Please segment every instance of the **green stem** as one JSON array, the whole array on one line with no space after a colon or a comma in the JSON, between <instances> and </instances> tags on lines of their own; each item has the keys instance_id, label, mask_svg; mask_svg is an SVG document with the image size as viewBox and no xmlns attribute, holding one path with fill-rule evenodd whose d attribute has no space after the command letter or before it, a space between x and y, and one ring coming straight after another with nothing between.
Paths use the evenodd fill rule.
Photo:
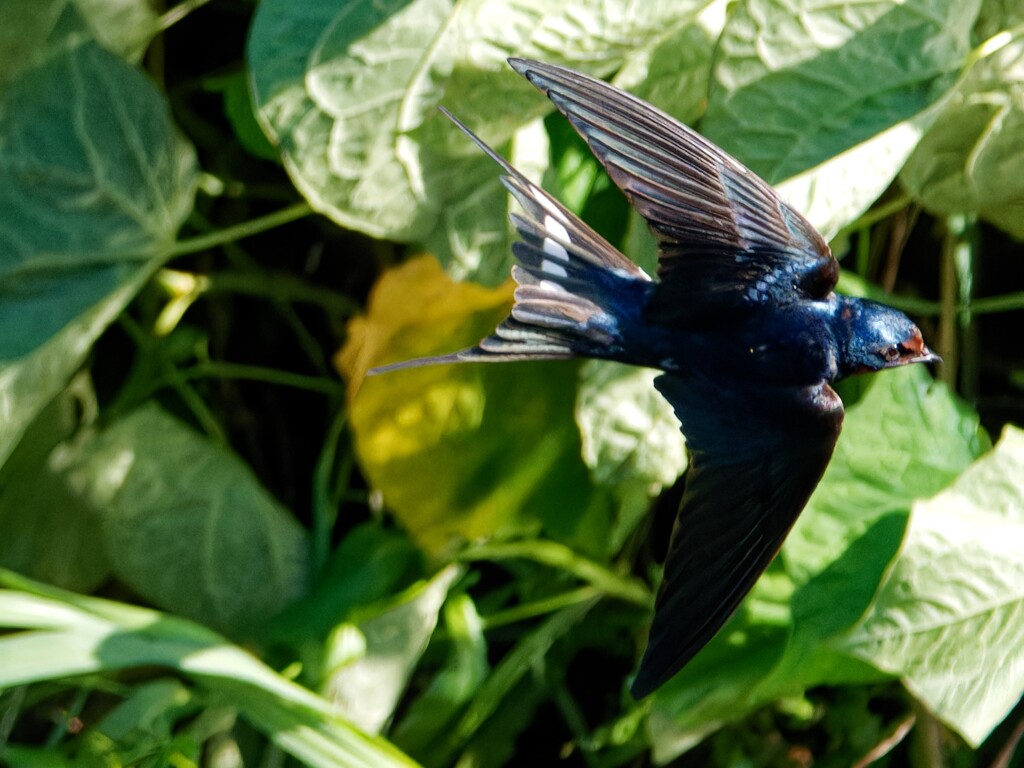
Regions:
<instances>
[{"instance_id":1,"label":"green stem","mask_svg":"<svg viewBox=\"0 0 1024 768\"><path fill-rule=\"evenodd\" d=\"M157 27L160 31L164 31L187 16L189 14L212 0L184 0L182 2L165 12L157 21Z\"/></svg>"},{"instance_id":2,"label":"green stem","mask_svg":"<svg viewBox=\"0 0 1024 768\"><path fill-rule=\"evenodd\" d=\"M893 215L911 204L912 200L909 196L903 196L883 204L867 211L849 225L840 230L835 239L853 232L869 228Z\"/></svg>"},{"instance_id":3,"label":"green stem","mask_svg":"<svg viewBox=\"0 0 1024 768\"><path fill-rule=\"evenodd\" d=\"M187 382L181 371L170 362L161 354L153 352L153 345L148 334L127 314L123 314L119 321L120 325L132 339L143 354L157 354L156 362L159 372L176 392L192 413L201 427L220 444L228 444L227 436L215 416L195 390ZM153 392L161 387L157 385L150 388ZM110 412L116 412L118 407L113 407Z\"/></svg>"},{"instance_id":4,"label":"green stem","mask_svg":"<svg viewBox=\"0 0 1024 768\"><path fill-rule=\"evenodd\" d=\"M337 458L339 443L347 421L347 411L342 407L338 411L330 426L314 470L312 496L311 557L313 574L320 574L329 557L331 534L336 522L339 503L338 498L347 488L352 467L352 458L351 451L347 451L339 462ZM335 473L344 485L339 493L332 480Z\"/></svg>"},{"instance_id":5,"label":"green stem","mask_svg":"<svg viewBox=\"0 0 1024 768\"><path fill-rule=\"evenodd\" d=\"M974 315L995 313L1013 311L1024 309L1024 291L1004 295L973 300L970 307L970 312Z\"/></svg>"},{"instance_id":6,"label":"green stem","mask_svg":"<svg viewBox=\"0 0 1024 768\"><path fill-rule=\"evenodd\" d=\"M260 217L223 229L177 242L169 251L168 259L218 247L280 226L305 217L311 214L312 210L308 203L302 202Z\"/></svg>"},{"instance_id":7,"label":"green stem","mask_svg":"<svg viewBox=\"0 0 1024 768\"><path fill-rule=\"evenodd\" d=\"M335 315L346 316L352 315L359 311L359 305L349 298L328 289L311 284L290 274L276 271L268 271L260 273L249 273L237 271L214 272L205 276L207 282L203 289L205 293L225 292L260 297L269 297L282 302L300 302L318 305ZM164 272L173 272L166 268Z\"/></svg>"},{"instance_id":8,"label":"green stem","mask_svg":"<svg viewBox=\"0 0 1024 768\"><path fill-rule=\"evenodd\" d=\"M552 541L542 541L538 541L475 545L464 550L458 556L461 561L515 559L527 559L566 571L589 583L603 593L646 608L651 608L652 596L646 587L637 579L621 576L601 565L578 555L570 548Z\"/></svg>"},{"instance_id":9,"label":"green stem","mask_svg":"<svg viewBox=\"0 0 1024 768\"><path fill-rule=\"evenodd\" d=\"M1019 24L1004 30L1000 31L983 42L972 50L965 59L964 72L968 70L980 61L996 53L1017 39L1024 37L1024 24Z\"/></svg>"},{"instance_id":10,"label":"green stem","mask_svg":"<svg viewBox=\"0 0 1024 768\"><path fill-rule=\"evenodd\" d=\"M600 591L592 586L584 586L577 589L520 605L482 617L483 626L486 631L551 613L576 604L585 602L601 596Z\"/></svg>"},{"instance_id":11,"label":"green stem","mask_svg":"<svg viewBox=\"0 0 1024 768\"><path fill-rule=\"evenodd\" d=\"M264 367L219 361L208 361L181 370L180 374L183 380L191 380L207 378L219 378L257 381L342 397L345 392L344 386L340 383L319 377L305 375Z\"/></svg>"}]
</instances>

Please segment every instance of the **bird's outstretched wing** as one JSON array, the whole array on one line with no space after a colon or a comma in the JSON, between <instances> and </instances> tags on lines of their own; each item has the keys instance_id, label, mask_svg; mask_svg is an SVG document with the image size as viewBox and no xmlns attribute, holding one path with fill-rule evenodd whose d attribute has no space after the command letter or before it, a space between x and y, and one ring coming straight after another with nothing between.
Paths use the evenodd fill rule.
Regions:
<instances>
[{"instance_id":1,"label":"bird's outstretched wing","mask_svg":"<svg viewBox=\"0 0 1024 768\"><path fill-rule=\"evenodd\" d=\"M839 397L825 382L810 387L760 390L748 387L725 388L698 375L673 374L659 376L655 385L675 408L692 454L685 492L670 545L647 647L631 690L637 698L648 695L682 668L722 627L770 563L824 472L842 426L843 408Z\"/></svg>"},{"instance_id":2,"label":"bird's outstretched wing","mask_svg":"<svg viewBox=\"0 0 1024 768\"><path fill-rule=\"evenodd\" d=\"M824 240L806 219L783 202L769 184L710 142L669 115L604 82L558 66L536 61L512 58L509 64L549 97L580 134L637 211L645 218L659 243L659 274L661 282L649 307L651 319L666 325L679 325L710 312L733 312L764 302L784 303L801 298L821 298L830 292L838 279L839 267Z\"/></svg>"}]
</instances>

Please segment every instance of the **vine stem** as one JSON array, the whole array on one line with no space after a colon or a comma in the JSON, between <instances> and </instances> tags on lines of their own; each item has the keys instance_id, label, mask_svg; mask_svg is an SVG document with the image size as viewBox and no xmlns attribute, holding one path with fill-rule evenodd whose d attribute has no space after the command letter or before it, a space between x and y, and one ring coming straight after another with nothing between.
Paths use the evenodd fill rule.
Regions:
<instances>
[{"instance_id":1,"label":"vine stem","mask_svg":"<svg viewBox=\"0 0 1024 768\"><path fill-rule=\"evenodd\" d=\"M308 216L313 212L311 206L305 201L251 220L207 234L179 241L167 251L167 260L185 255L218 247L277 227Z\"/></svg>"}]
</instances>

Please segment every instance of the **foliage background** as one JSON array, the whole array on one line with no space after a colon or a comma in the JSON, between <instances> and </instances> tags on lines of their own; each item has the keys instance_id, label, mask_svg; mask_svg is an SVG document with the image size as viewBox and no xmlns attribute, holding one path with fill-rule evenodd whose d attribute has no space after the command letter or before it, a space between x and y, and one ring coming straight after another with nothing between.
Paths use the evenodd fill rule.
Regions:
<instances>
[{"instance_id":1,"label":"foliage background","mask_svg":"<svg viewBox=\"0 0 1024 768\"><path fill-rule=\"evenodd\" d=\"M0 0L0 627L0 762L11 765L503 765L531 761L575 765L1021 765L1024 616L1024 371L1022 345L1024 198L1024 14L1016 0L650 2L386 0L193 0L157 9L140 0ZM513 53L562 62L610 79L691 123L770 180L832 240L847 292L875 296L914 313L945 359L937 382L921 367L846 383L847 423L831 467L780 556L724 631L676 678L644 703L627 696L686 467L681 435L646 373L597 363L443 367L363 380L369 366L472 344L505 314L510 301L508 203L492 165L434 110L441 102L650 269L651 239L563 120L503 63Z\"/></svg>"}]
</instances>

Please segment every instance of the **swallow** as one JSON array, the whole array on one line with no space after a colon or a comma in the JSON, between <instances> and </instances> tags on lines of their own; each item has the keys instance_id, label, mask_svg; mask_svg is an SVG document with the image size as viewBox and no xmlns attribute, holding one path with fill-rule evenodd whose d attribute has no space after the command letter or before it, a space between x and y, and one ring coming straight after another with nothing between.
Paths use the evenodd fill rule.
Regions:
<instances>
[{"instance_id":1,"label":"swallow","mask_svg":"<svg viewBox=\"0 0 1024 768\"><path fill-rule=\"evenodd\" d=\"M604 82L564 67L513 57L509 65L544 94L575 128L634 209L645 219L658 244L657 279L653 279L543 189L527 179L446 110L444 114L503 169L502 181L523 210L509 217L519 237L513 245L515 300L509 316L477 346L450 354L384 366L373 372L437 363L596 358L661 369L654 385L674 408L687 443L690 460L646 647L630 689L637 699L647 696L678 672L720 630L774 558L829 463L843 423L843 403L831 385L848 375L940 360L925 344L921 332L905 314L876 302L834 293L840 267L822 236L765 181L696 132L651 105Z\"/></svg>"}]
</instances>

